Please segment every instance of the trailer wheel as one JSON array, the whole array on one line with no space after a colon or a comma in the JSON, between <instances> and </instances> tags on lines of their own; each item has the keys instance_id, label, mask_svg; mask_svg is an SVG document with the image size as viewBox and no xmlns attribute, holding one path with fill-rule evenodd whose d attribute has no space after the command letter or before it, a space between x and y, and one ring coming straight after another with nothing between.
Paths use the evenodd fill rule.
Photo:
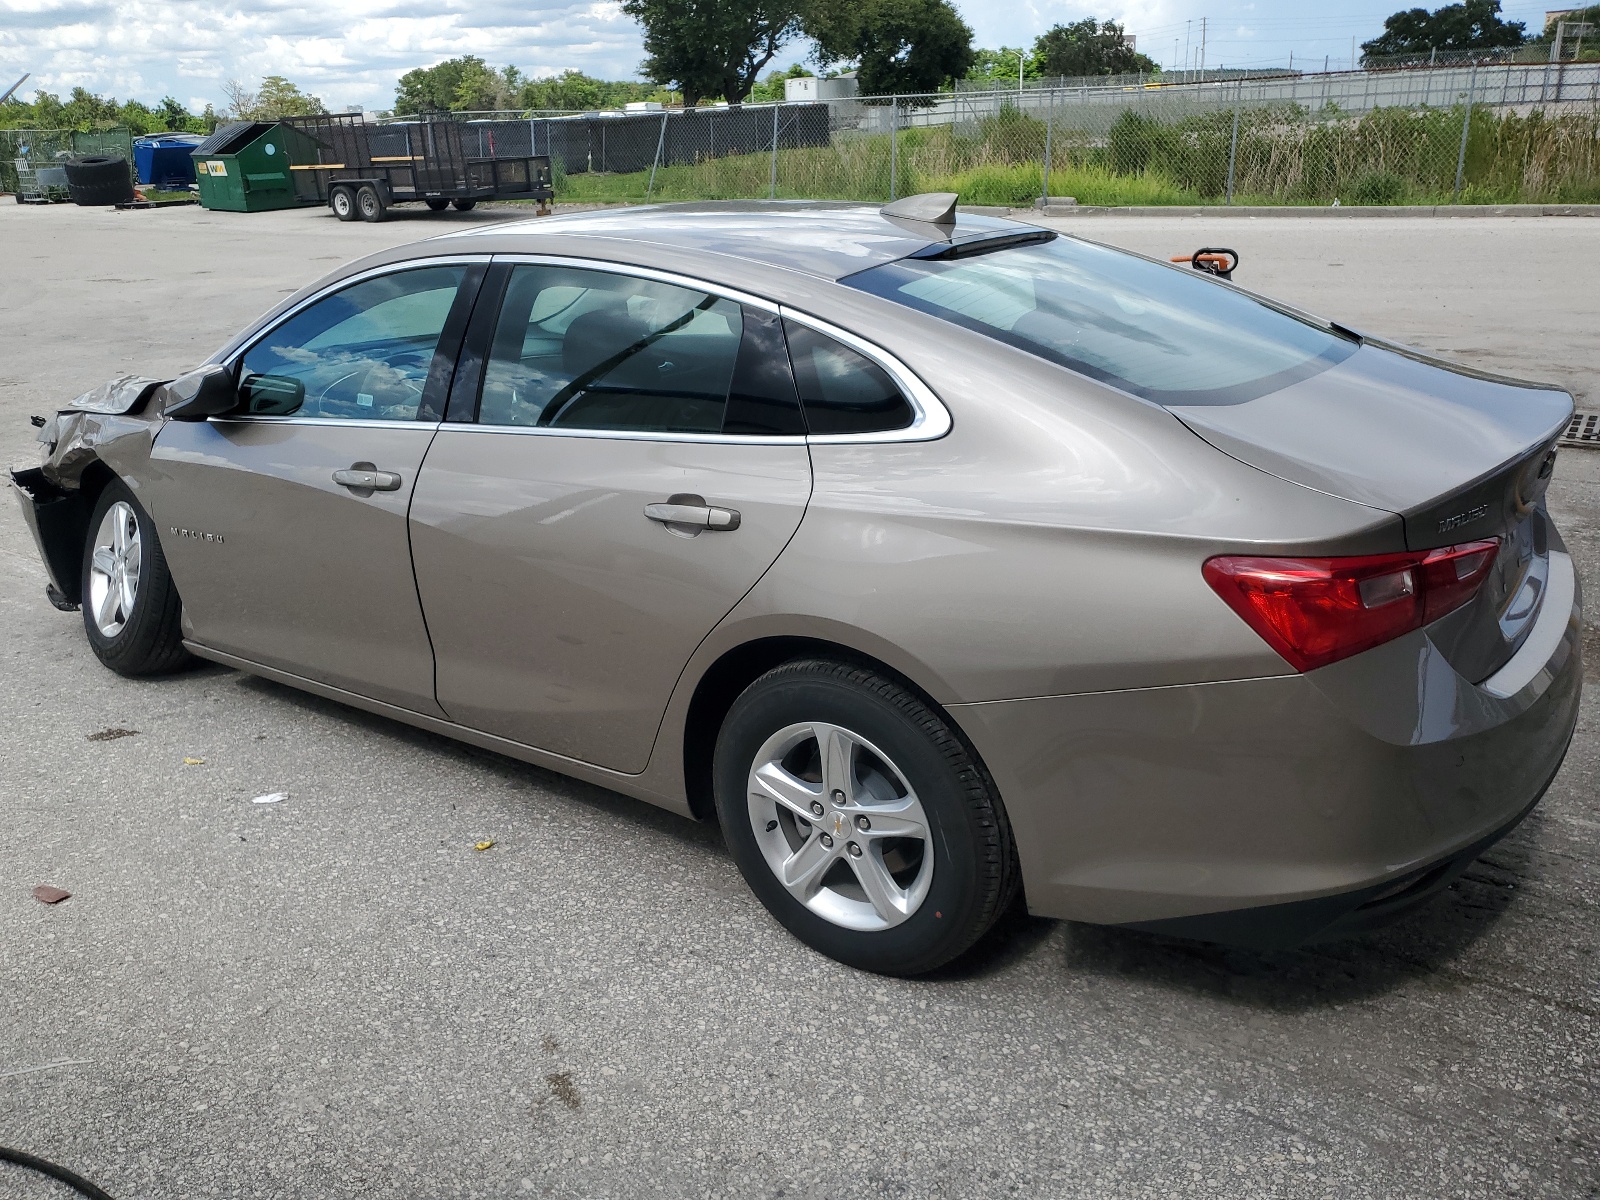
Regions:
<instances>
[{"instance_id":1,"label":"trailer wheel","mask_svg":"<svg viewBox=\"0 0 1600 1200\"><path fill-rule=\"evenodd\" d=\"M472 210L478 202L474 199L456 199L451 202L457 211L464 212Z\"/></svg>"},{"instance_id":2,"label":"trailer wheel","mask_svg":"<svg viewBox=\"0 0 1600 1200\"><path fill-rule=\"evenodd\" d=\"M430 198L425 201L428 208L434 212L440 212L446 210L450 205L450 201L442 198Z\"/></svg>"},{"instance_id":3,"label":"trailer wheel","mask_svg":"<svg viewBox=\"0 0 1600 1200\"><path fill-rule=\"evenodd\" d=\"M357 215L354 197L350 189L343 187L337 187L332 190L329 203L332 210L340 221L354 221Z\"/></svg>"},{"instance_id":4,"label":"trailer wheel","mask_svg":"<svg viewBox=\"0 0 1600 1200\"><path fill-rule=\"evenodd\" d=\"M386 207L376 188L371 185L362 185L356 193L356 204L362 220L369 222L378 222L383 220L386 212Z\"/></svg>"}]
</instances>

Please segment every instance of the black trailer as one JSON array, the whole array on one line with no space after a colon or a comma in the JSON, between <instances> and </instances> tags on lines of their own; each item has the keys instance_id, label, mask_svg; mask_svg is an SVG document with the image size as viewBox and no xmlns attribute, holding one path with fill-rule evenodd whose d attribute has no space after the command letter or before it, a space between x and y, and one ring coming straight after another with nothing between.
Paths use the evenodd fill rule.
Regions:
<instances>
[{"instance_id":1,"label":"black trailer","mask_svg":"<svg viewBox=\"0 0 1600 1200\"><path fill-rule=\"evenodd\" d=\"M369 124L358 114L324 114L284 119L283 123L304 133L316 147L316 162L294 162L296 193L327 204L341 220L381 221L390 205L420 201L436 212L451 206L464 212L481 200L529 199L540 201L541 213L554 195L549 156L515 153L521 146L507 146L508 153L499 153L495 140L474 134L464 139L462 123L444 114L385 124Z\"/></svg>"}]
</instances>

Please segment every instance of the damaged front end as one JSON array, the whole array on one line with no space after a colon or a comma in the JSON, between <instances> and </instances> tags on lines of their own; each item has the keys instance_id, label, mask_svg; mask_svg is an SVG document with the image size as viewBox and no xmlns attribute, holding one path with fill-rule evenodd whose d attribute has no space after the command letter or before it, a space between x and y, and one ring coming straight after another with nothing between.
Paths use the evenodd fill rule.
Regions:
<instances>
[{"instance_id":1,"label":"damaged front end","mask_svg":"<svg viewBox=\"0 0 1600 1200\"><path fill-rule=\"evenodd\" d=\"M35 418L46 454L40 466L11 472L11 482L47 573L47 597L56 608L71 612L81 604L81 562L92 510L100 488L113 475L129 480L129 469L147 458L161 414L148 412L152 394L166 381L131 375L118 378L82 395L43 422Z\"/></svg>"}]
</instances>

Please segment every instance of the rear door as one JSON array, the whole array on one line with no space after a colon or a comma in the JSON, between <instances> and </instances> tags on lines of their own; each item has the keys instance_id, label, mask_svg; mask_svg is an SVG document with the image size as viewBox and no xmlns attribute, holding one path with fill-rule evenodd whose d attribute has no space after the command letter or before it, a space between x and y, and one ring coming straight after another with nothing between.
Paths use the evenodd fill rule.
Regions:
<instances>
[{"instance_id":1,"label":"rear door","mask_svg":"<svg viewBox=\"0 0 1600 1200\"><path fill-rule=\"evenodd\" d=\"M290 313L238 355L241 412L223 419L167 422L154 442L152 503L192 637L208 647L418 712L441 715L433 695L433 662L411 569L406 520L418 471L438 424L462 331L485 263L435 262L365 276Z\"/></svg>"},{"instance_id":2,"label":"rear door","mask_svg":"<svg viewBox=\"0 0 1600 1200\"><path fill-rule=\"evenodd\" d=\"M487 280L445 422L427 454L412 506L411 536L418 586L437 658L437 700L453 720L498 736L626 773L643 770L673 687L696 646L770 567L800 523L811 489L810 461L779 319L771 306L655 276L549 263L497 263Z\"/></svg>"}]
</instances>

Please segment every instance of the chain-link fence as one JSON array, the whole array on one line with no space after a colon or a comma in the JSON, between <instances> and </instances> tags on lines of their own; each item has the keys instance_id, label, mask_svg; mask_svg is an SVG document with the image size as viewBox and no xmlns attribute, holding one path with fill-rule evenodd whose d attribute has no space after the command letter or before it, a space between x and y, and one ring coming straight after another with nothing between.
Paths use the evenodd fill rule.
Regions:
<instances>
[{"instance_id":1,"label":"chain-link fence","mask_svg":"<svg viewBox=\"0 0 1600 1200\"><path fill-rule=\"evenodd\" d=\"M966 204L1027 206L1044 196L1071 196L1084 205L1243 203L1306 204L1600 202L1600 63L1480 64L1274 77L1238 75L1191 84L1051 87L638 112L464 114L468 135L482 154L549 154L559 200L568 202L767 198L884 200L921 191L955 191Z\"/></svg>"},{"instance_id":2,"label":"chain-link fence","mask_svg":"<svg viewBox=\"0 0 1600 1200\"><path fill-rule=\"evenodd\" d=\"M0 192L26 196L65 197L65 185L52 182L56 177L49 172L74 156L92 154L121 155L133 167L132 136L129 130L121 127L99 131L0 129ZM38 174L41 168L46 171L45 182L41 183Z\"/></svg>"}]
</instances>

